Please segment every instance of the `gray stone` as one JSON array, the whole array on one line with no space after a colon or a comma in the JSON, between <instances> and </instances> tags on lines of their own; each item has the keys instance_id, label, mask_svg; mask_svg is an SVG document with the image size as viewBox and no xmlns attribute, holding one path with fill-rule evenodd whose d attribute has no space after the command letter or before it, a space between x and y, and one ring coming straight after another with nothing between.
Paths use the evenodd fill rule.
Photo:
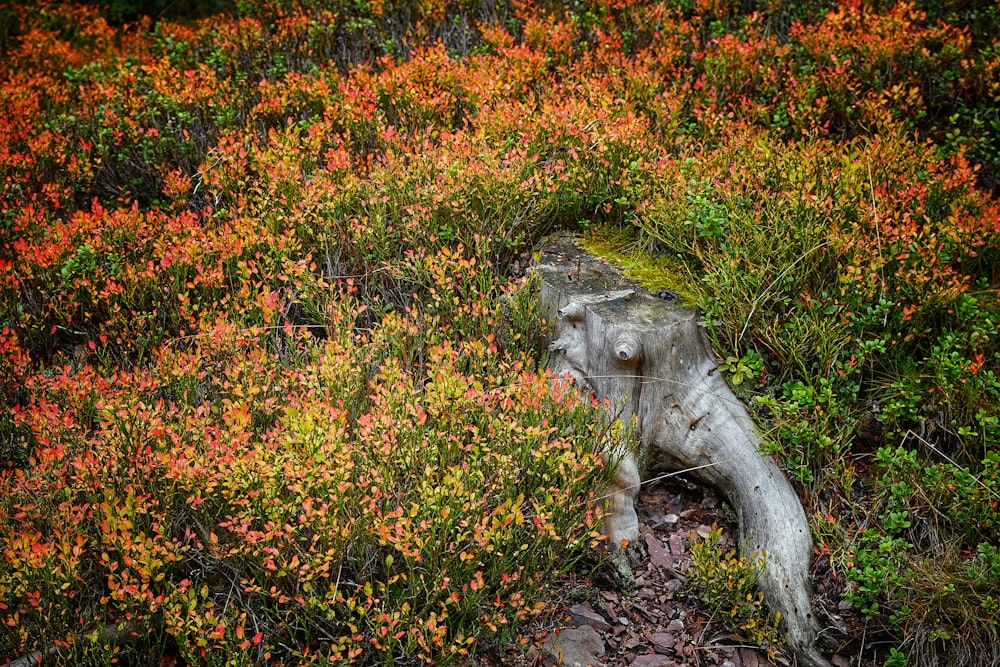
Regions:
<instances>
[{"instance_id":1,"label":"gray stone","mask_svg":"<svg viewBox=\"0 0 1000 667\"><path fill-rule=\"evenodd\" d=\"M679 556L683 554L685 550L682 536L677 533L672 533L669 538L669 544L671 553L675 556Z\"/></svg>"},{"instance_id":2,"label":"gray stone","mask_svg":"<svg viewBox=\"0 0 1000 667\"><path fill-rule=\"evenodd\" d=\"M567 610L572 617L573 625L578 627L588 625L599 631L607 631L611 629L611 626L603 616L584 605L578 604Z\"/></svg>"},{"instance_id":3,"label":"gray stone","mask_svg":"<svg viewBox=\"0 0 1000 667\"><path fill-rule=\"evenodd\" d=\"M670 632L655 632L647 636L654 649L660 652L668 651L672 652L676 641L674 634Z\"/></svg>"},{"instance_id":4,"label":"gray stone","mask_svg":"<svg viewBox=\"0 0 1000 667\"><path fill-rule=\"evenodd\" d=\"M674 562L658 539L652 533L646 533L644 536L646 542L649 559L654 566L666 568L670 568Z\"/></svg>"},{"instance_id":5,"label":"gray stone","mask_svg":"<svg viewBox=\"0 0 1000 667\"><path fill-rule=\"evenodd\" d=\"M542 656L544 664L551 666L576 667L602 667L603 661L599 658L605 654L605 646L601 637L594 628L588 625L583 625L577 628L567 628L560 631L544 643L542 649Z\"/></svg>"}]
</instances>

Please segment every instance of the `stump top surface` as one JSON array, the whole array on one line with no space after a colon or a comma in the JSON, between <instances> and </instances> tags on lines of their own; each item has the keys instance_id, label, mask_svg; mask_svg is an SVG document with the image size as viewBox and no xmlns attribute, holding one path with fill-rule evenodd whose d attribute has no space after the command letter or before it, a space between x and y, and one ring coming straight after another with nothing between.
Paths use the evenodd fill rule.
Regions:
<instances>
[{"instance_id":1,"label":"stump top surface","mask_svg":"<svg viewBox=\"0 0 1000 667\"><path fill-rule=\"evenodd\" d=\"M638 283L628 278L610 262L594 256L579 246L574 236L569 234L559 234L547 239L540 248L541 256L537 265L548 290L553 291L561 303L578 298L588 298L588 307L608 322L627 324L631 327L657 329L690 320L698 315L696 310L681 307L671 301L657 298ZM621 293L630 290L629 294Z\"/></svg>"}]
</instances>

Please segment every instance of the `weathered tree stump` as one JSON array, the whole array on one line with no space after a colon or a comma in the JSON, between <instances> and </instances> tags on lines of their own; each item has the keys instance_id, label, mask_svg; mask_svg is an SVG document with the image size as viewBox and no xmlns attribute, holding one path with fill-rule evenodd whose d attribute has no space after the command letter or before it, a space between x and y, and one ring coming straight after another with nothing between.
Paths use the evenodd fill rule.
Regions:
<instances>
[{"instance_id":1,"label":"weathered tree stump","mask_svg":"<svg viewBox=\"0 0 1000 667\"><path fill-rule=\"evenodd\" d=\"M539 267L543 280L542 300L556 317L548 367L557 375L569 374L580 389L608 400L614 417L636 421L641 444L639 453L609 452L608 456L620 460L610 497L605 531L610 543L639 540L639 527L633 504L640 480L657 472L684 470L722 493L738 515L741 553L746 556L763 555L763 567L758 584L770 606L782 614L788 644L801 662L816 667L829 665L816 648L818 625L812 607L808 574L812 551L807 519L797 495L773 459L760 452L761 439L745 406L735 397L717 367L701 325L699 312L656 298L624 279L619 271L579 249L570 237L553 238L544 248Z\"/></svg>"}]
</instances>

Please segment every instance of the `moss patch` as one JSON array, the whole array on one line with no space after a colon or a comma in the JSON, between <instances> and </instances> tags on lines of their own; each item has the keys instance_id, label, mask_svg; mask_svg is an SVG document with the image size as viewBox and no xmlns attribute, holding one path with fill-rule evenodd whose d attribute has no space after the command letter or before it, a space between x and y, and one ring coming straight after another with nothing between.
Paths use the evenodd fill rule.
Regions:
<instances>
[{"instance_id":1,"label":"moss patch","mask_svg":"<svg viewBox=\"0 0 1000 667\"><path fill-rule=\"evenodd\" d=\"M624 229L607 226L600 226L591 229L579 237L579 245L593 255L604 258L619 268L627 277L653 292L666 289L678 293L680 305L687 307L697 306L700 291L686 268L679 262L664 254L649 250L646 243L639 236L634 229Z\"/></svg>"}]
</instances>

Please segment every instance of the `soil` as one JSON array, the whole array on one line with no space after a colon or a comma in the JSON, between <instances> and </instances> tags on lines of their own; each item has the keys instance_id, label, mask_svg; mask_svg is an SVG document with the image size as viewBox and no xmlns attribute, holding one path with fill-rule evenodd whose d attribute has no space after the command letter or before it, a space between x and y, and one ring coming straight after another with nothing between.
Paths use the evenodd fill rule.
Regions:
<instances>
[{"instance_id":1,"label":"soil","mask_svg":"<svg viewBox=\"0 0 1000 667\"><path fill-rule=\"evenodd\" d=\"M738 532L732 511L711 491L676 477L644 488L635 503L644 540L641 556L632 555L633 586L622 586L603 575L608 569L570 573L559 582L544 612L522 631L522 645L509 648L507 655L485 657L481 664L531 666L565 664L647 667L686 665L701 667L788 667L797 664L793 655L781 647L764 648L751 644L738 628L725 624L701 598L688 573L691 563L690 544L707 537L713 524L721 530L721 547L732 548ZM824 644L834 667L875 665L878 647L866 638L864 619L840 602L843 582L823 559L816 560L816 603L826 629ZM594 650L593 659L579 662L567 658L560 662L552 648L561 632L577 627L587 631L585 639L567 638L563 641L603 644L603 655Z\"/></svg>"}]
</instances>

